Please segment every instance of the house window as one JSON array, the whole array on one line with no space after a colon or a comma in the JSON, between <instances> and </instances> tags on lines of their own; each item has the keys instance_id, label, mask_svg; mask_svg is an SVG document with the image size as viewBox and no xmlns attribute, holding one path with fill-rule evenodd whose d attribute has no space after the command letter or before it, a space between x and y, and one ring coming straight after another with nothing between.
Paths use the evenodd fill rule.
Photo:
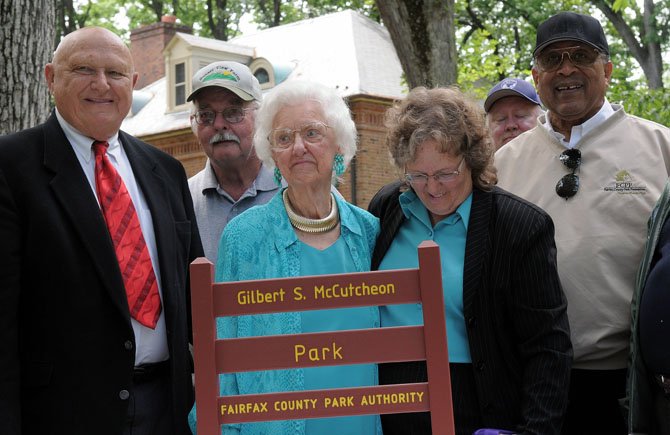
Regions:
<instances>
[{"instance_id":1,"label":"house window","mask_svg":"<svg viewBox=\"0 0 670 435\"><path fill-rule=\"evenodd\" d=\"M262 68L258 68L254 73L255 76L258 80L260 84L268 83L270 80L269 75L266 69Z\"/></svg>"},{"instance_id":2,"label":"house window","mask_svg":"<svg viewBox=\"0 0 670 435\"><path fill-rule=\"evenodd\" d=\"M179 63L175 65L175 107L186 103L186 92L185 69L185 63Z\"/></svg>"}]
</instances>

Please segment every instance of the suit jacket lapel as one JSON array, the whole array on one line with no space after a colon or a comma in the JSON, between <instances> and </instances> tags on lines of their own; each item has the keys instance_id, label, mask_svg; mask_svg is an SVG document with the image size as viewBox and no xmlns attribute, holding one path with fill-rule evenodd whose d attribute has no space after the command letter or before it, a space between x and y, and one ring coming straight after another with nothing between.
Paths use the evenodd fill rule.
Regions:
<instances>
[{"instance_id":1,"label":"suit jacket lapel","mask_svg":"<svg viewBox=\"0 0 670 435\"><path fill-rule=\"evenodd\" d=\"M490 254L489 224L491 219L492 197L490 193L475 188L473 191L473 197L466 241L463 278L463 298L464 314L467 316L471 309L481 282L482 276L482 265L486 260Z\"/></svg>"},{"instance_id":2,"label":"suit jacket lapel","mask_svg":"<svg viewBox=\"0 0 670 435\"><path fill-rule=\"evenodd\" d=\"M142 192L151 213L161 278L161 285L163 300L163 307L166 313L177 309L174 305L175 301L170 297L169 290L172 286L174 261L176 244L174 222L169 211L171 206L168 197L168 192L165 187L170 181L163 178L158 170L157 164L152 155L144 150L140 141L121 131L119 135L125 151L132 168L135 178Z\"/></svg>"},{"instance_id":3,"label":"suit jacket lapel","mask_svg":"<svg viewBox=\"0 0 670 435\"><path fill-rule=\"evenodd\" d=\"M379 217L381 230L376 242L371 261L371 270L378 270L380 264L386 254L399 230L405 218L404 214L401 208L399 200L401 183L398 182L393 185L391 194L385 200Z\"/></svg>"},{"instance_id":4,"label":"suit jacket lapel","mask_svg":"<svg viewBox=\"0 0 670 435\"><path fill-rule=\"evenodd\" d=\"M112 242L105 222L93 192L70 143L67 139L57 120L53 113L44 126L44 165L46 169L54 174L50 184L54 194L72 222L76 237L80 238L87 250L104 286L107 290L112 300L122 313L128 316L128 310L125 289L119 268L110 266L118 263Z\"/></svg>"}]
</instances>

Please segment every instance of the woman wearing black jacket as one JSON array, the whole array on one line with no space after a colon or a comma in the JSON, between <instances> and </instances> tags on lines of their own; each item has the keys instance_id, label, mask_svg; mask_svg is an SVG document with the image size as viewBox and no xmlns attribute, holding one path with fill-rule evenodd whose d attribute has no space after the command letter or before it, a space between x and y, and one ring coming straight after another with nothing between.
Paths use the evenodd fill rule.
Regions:
<instances>
[{"instance_id":1,"label":"woman wearing black jacket","mask_svg":"<svg viewBox=\"0 0 670 435\"><path fill-rule=\"evenodd\" d=\"M559 435L566 404L572 355L565 299L557 272L553 222L543 210L495 186L496 180L492 146L482 109L456 89L434 89L416 88L387 113L387 142L393 161L405 179L383 187L370 203L370 211L381 219L381 230L372 259L373 270L417 267L417 244L426 239L434 240L440 247L456 432L469 435L479 428L494 427L524 434ZM382 415L385 435L430 434L430 415L425 413ZM426 362L411 362L380 365L380 383L387 384L426 381ZM415 305L382 306L382 326L400 326L422 323L421 309Z\"/></svg>"}]
</instances>

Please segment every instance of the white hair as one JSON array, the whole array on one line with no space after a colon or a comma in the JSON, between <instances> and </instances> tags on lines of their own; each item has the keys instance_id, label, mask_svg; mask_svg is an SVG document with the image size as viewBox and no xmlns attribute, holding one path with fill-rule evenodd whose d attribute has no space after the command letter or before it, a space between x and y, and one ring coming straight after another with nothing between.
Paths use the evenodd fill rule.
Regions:
<instances>
[{"instance_id":1,"label":"white hair","mask_svg":"<svg viewBox=\"0 0 670 435\"><path fill-rule=\"evenodd\" d=\"M319 83L301 80L292 80L280 84L265 95L256 115L255 132L253 142L257 155L267 167L272 168L276 166L271 154L271 145L269 139L275 116L284 106L296 105L308 100L318 102L324 114L326 124L334 130L336 140L344 157L345 168L354 156L357 148L357 133L355 125L351 117L351 113L346 103L334 90Z\"/></svg>"}]
</instances>

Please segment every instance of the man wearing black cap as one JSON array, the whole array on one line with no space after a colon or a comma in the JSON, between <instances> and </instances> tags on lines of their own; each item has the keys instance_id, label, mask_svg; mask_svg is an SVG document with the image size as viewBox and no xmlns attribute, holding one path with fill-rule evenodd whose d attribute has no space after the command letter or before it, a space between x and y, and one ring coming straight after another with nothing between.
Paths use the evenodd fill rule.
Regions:
<instances>
[{"instance_id":1,"label":"man wearing black cap","mask_svg":"<svg viewBox=\"0 0 670 435\"><path fill-rule=\"evenodd\" d=\"M626 393L626 371L630 332L630 305L636 273L642 254L646 231L646 222L670 172L670 130L656 123L626 114L621 105L609 103L605 97L613 66L609 58L608 44L600 23L592 17L563 11L538 26L532 74L539 95L548 112L540 117L538 126L508 143L495 154L500 186L538 205L551 215L555 223L559 273L567 297L574 356L568 407L563 434L628 434L618 402Z\"/></svg>"},{"instance_id":2,"label":"man wearing black cap","mask_svg":"<svg viewBox=\"0 0 670 435\"><path fill-rule=\"evenodd\" d=\"M208 158L203 170L188 180L205 254L210 261L216 263L219 240L225 226L233 218L249 208L268 202L278 190L272 171L264 167L252 147L254 129L255 111L262 97L260 84L246 65L231 61L220 61L205 66L192 77L192 92L187 99L193 102L191 117L192 130Z\"/></svg>"},{"instance_id":3,"label":"man wearing black cap","mask_svg":"<svg viewBox=\"0 0 670 435\"><path fill-rule=\"evenodd\" d=\"M522 133L536 126L538 117L542 112L539 98L532 84L522 79L516 78L505 78L499 82L490 90L484 103L484 108L487 114L487 121L493 142L496 150Z\"/></svg>"}]
</instances>

